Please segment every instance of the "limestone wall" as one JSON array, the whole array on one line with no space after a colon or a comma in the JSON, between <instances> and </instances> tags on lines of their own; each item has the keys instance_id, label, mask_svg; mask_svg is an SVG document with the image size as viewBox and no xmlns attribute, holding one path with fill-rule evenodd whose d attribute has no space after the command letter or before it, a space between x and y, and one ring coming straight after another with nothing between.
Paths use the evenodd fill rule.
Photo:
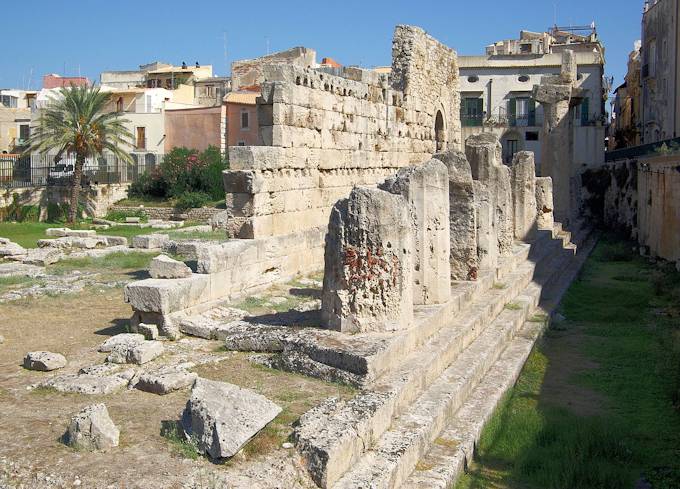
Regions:
<instances>
[{"instance_id":1,"label":"limestone wall","mask_svg":"<svg viewBox=\"0 0 680 489\"><path fill-rule=\"evenodd\" d=\"M231 213L230 231L237 237L250 238L281 235L327 225L331 208L338 199L346 197L355 185L374 186L402 167L426 162L438 149L459 148L460 127L456 53L429 36L419 27L396 26L393 45L393 76L356 68L343 68L339 70L319 70L291 64L274 64L263 67L262 97L258 101L258 116L261 146L230 147L230 168L224 177L228 209Z\"/></svg>"},{"instance_id":2,"label":"limestone wall","mask_svg":"<svg viewBox=\"0 0 680 489\"><path fill-rule=\"evenodd\" d=\"M586 171L583 176L585 211L590 217L599 218L606 227L627 231L641 245L647 247L650 254L672 261L680 261L680 170L680 155L669 155L617 161L595 170Z\"/></svg>"}]
</instances>

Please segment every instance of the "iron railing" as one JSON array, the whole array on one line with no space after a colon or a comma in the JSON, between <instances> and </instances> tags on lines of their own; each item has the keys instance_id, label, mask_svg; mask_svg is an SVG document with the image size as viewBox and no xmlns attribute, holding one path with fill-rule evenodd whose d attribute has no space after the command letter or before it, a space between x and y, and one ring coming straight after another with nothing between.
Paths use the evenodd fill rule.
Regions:
<instances>
[{"instance_id":1,"label":"iron railing","mask_svg":"<svg viewBox=\"0 0 680 489\"><path fill-rule=\"evenodd\" d=\"M64 185L70 183L74 173L75 155L70 155L63 158L58 162L54 162L54 156L35 154L28 156L0 154L0 188L11 188L34 187L53 185ZM109 154L96 158L88 158L84 164L82 180L83 184L103 184L126 183L137 181L141 176L150 171L162 162L163 154L148 153L132 153L133 163L129 163Z\"/></svg>"},{"instance_id":2,"label":"iron railing","mask_svg":"<svg viewBox=\"0 0 680 489\"><path fill-rule=\"evenodd\" d=\"M677 151L680 147L680 138L675 138L662 141L651 143L615 150L605 152L605 161L610 162L625 159L629 159L658 154L659 155L664 155L663 147L665 146L668 151Z\"/></svg>"}]
</instances>

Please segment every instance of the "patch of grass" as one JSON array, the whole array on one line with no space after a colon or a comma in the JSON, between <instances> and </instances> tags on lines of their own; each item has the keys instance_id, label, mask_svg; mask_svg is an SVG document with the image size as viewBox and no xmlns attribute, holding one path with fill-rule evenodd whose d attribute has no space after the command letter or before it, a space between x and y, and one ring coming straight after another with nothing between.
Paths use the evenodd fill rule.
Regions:
<instances>
[{"instance_id":1,"label":"patch of grass","mask_svg":"<svg viewBox=\"0 0 680 489\"><path fill-rule=\"evenodd\" d=\"M174 230L167 233L171 239L179 240L180 239L212 240L219 241L224 241L229 240L225 230L207 231L180 231Z\"/></svg>"},{"instance_id":2,"label":"patch of grass","mask_svg":"<svg viewBox=\"0 0 680 489\"><path fill-rule=\"evenodd\" d=\"M507 286L506 284L502 283L494 283L493 288L497 290L502 290L506 288Z\"/></svg>"},{"instance_id":3,"label":"patch of grass","mask_svg":"<svg viewBox=\"0 0 680 489\"><path fill-rule=\"evenodd\" d=\"M14 289L19 288L23 288L28 287L35 284L40 283L40 280L32 277L24 276L5 276L0 278L0 293L2 293Z\"/></svg>"},{"instance_id":4,"label":"patch of grass","mask_svg":"<svg viewBox=\"0 0 680 489\"><path fill-rule=\"evenodd\" d=\"M29 392L31 395L42 396L49 396L63 394L67 394L61 392L50 386L44 386L40 385L30 390Z\"/></svg>"},{"instance_id":5,"label":"patch of grass","mask_svg":"<svg viewBox=\"0 0 680 489\"><path fill-rule=\"evenodd\" d=\"M166 420L161 422L161 428L160 435L168 441L170 445L177 454L184 458L192 460L197 460L200 456L195 444L185 438L184 432L179 422Z\"/></svg>"},{"instance_id":6,"label":"patch of grass","mask_svg":"<svg viewBox=\"0 0 680 489\"><path fill-rule=\"evenodd\" d=\"M543 323L547 322L549 318L547 314L541 313L536 313L530 317L528 321L531 322L539 323Z\"/></svg>"},{"instance_id":7,"label":"patch of grass","mask_svg":"<svg viewBox=\"0 0 680 489\"><path fill-rule=\"evenodd\" d=\"M587 262L578 281L571 286L562 303L567 333L546 337L532 352L515 387L509 392L485 428L480 441L477 461L457 485L457 489L492 487L518 487L556 489L608 489L632 487L639 478L645 477L655 489L680 487L680 348L680 318L658 313L672 307L676 281L680 282L680 275L670 269L662 270L664 287L655 291L653 267L632 252L632 245L606 236ZM592 392L605 399L597 416L578 415L566 402L552 399L543 390L545 379L552 369L560 370L543 351L550 351L548 343L566 335L577 334L580 341L559 343L560 348L570 348L582 355L593 365L561 381L565 389L581 392ZM620 279L641 276L643 280Z\"/></svg>"},{"instance_id":8,"label":"patch of grass","mask_svg":"<svg viewBox=\"0 0 680 489\"><path fill-rule=\"evenodd\" d=\"M96 271L127 270L139 270L148 268L152 259L155 255L150 253L130 252L116 252L97 258L67 258L55 264L48 267L51 272L57 274L67 273L76 270L92 270Z\"/></svg>"},{"instance_id":9,"label":"patch of grass","mask_svg":"<svg viewBox=\"0 0 680 489\"><path fill-rule=\"evenodd\" d=\"M520 310L521 308L521 306L515 302L512 302L505 304L505 309L510 310Z\"/></svg>"}]
</instances>

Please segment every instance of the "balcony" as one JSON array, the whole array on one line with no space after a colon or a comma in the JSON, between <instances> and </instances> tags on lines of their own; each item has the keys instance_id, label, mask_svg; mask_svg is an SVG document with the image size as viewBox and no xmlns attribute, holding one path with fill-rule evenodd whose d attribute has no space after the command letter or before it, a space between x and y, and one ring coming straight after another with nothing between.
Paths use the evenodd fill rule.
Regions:
<instances>
[{"instance_id":1,"label":"balcony","mask_svg":"<svg viewBox=\"0 0 680 489\"><path fill-rule=\"evenodd\" d=\"M461 117L461 123L462 127L479 127L483 126L484 122L485 114L462 114Z\"/></svg>"}]
</instances>

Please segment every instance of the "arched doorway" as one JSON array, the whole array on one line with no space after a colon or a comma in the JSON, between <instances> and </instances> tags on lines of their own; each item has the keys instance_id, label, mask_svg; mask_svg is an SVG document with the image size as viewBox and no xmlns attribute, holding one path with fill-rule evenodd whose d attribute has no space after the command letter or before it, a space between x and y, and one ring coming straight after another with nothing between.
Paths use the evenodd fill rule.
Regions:
<instances>
[{"instance_id":1,"label":"arched doorway","mask_svg":"<svg viewBox=\"0 0 680 489\"><path fill-rule=\"evenodd\" d=\"M441 111L437 111L435 119L435 134L436 150L437 152L445 150L446 145L446 136L443 116Z\"/></svg>"}]
</instances>

